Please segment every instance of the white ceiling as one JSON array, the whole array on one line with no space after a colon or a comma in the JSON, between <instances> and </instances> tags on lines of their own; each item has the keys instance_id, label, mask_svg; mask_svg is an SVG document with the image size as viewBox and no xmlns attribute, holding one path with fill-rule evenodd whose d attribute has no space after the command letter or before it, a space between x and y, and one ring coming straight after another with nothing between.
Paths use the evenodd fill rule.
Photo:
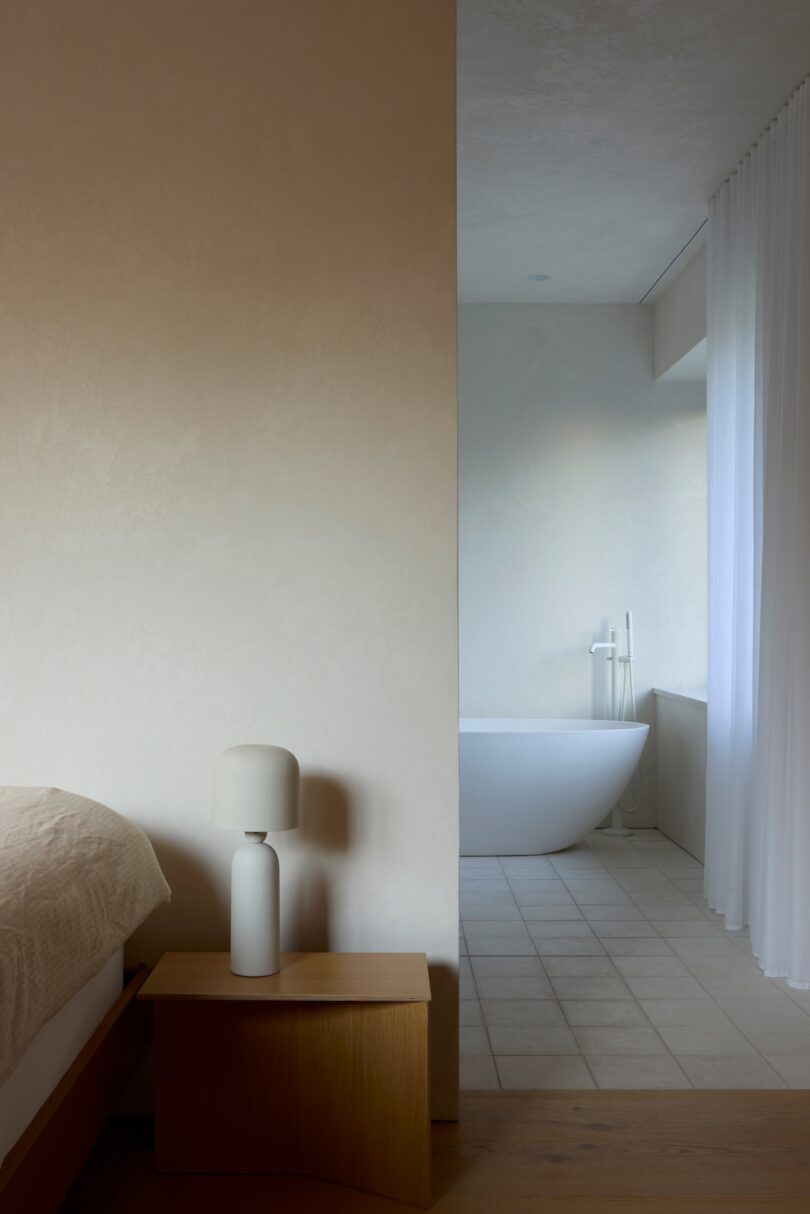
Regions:
<instances>
[{"instance_id":1,"label":"white ceiling","mask_svg":"<svg viewBox=\"0 0 810 1214\"><path fill-rule=\"evenodd\" d=\"M462 300L485 302L637 302L707 215L707 201L810 69L810 0L459 0L459 289ZM528 282L528 274L549 274L548 282Z\"/></svg>"}]
</instances>

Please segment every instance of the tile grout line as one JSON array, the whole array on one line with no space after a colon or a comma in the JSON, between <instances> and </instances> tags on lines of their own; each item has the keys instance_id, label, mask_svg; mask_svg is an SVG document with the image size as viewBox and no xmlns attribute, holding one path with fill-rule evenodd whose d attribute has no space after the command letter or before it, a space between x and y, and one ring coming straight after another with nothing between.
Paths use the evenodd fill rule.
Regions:
<instances>
[{"instance_id":1,"label":"tile grout line","mask_svg":"<svg viewBox=\"0 0 810 1214\"><path fill-rule=\"evenodd\" d=\"M683 1077L691 1090L694 1086L689 1078L683 1070L674 1054L672 1053L655 1026L647 1015L639 1000L626 981L626 977L618 968L615 963L614 956L608 953L611 963L614 967L630 993L632 1003L643 1018L646 1025L650 1028L663 1050L663 1056L669 1057L675 1065L676 1069ZM660 935L655 927L648 918L645 909L639 906L633 897L631 892L626 889L616 879L611 872L602 865L603 870L610 879L614 880L619 887L623 890L625 895L643 917L643 921L650 923L659 938L664 939ZM620 914L618 913L622 908L617 906L617 919L611 921L622 921ZM594 931L601 944L603 939L599 935L597 929L593 928ZM601 1087L594 1073L593 1077L598 1089ZM593 855L594 851L586 841L585 845ZM587 1055L583 1054L586 1063L591 1071ZM644 1057L644 1055L628 1055L628 1057ZM633 845L635 851L641 854L638 848ZM650 863L645 857L645 863ZM625 920L628 922L632 922L636 920ZM652 866L657 869L657 865ZM572 891L572 897L575 897Z\"/></svg>"},{"instance_id":2,"label":"tile grout line","mask_svg":"<svg viewBox=\"0 0 810 1214\"><path fill-rule=\"evenodd\" d=\"M500 1074L492 1047L492 1042L489 1033L489 1028L483 1013L483 1001L478 987L478 983L474 968L470 958L470 968L473 984L476 994L476 998L481 1014L481 1020L489 1049L489 1056L493 1063L493 1067L498 1084L499 1089L502 1088Z\"/></svg>"},{"instance_id":3,"label":"tile grout line","mask_svg":"<svg viewBox=\"0 0 810 1214\"><path fill-rule=\"evenodd\" d=\"M633 1001L646 1023L652 1031L660 1043L667 1057L671 1058L676 1068L684 1078L690 1089L694 1089L694 1085L689 1077L683 1070L677 1058L671 1051L648 1016L640 1001L626 982L626 976L622 974L615 965L615 962L611 956L611 962L617 970L627 986ZM637 904L630 894L628 895L636 908L646 919L646 913L644 909ZM635 1055L635 1057L643 1057L643 1055ZM601 1086L597 1082L597 1087ZM586 842L585 846L589 846ZM586 1060L587 1065L587 1055Z\"/></svg>"},{"instance_id":4,"label":"tile grout line","mask_svg":"<svg viewBox=\"0 0 810 1214\"><path fill-rule=\"evenodd\" d=\"M770 1063L765 1055L763 1055L756 1045L751 1039L743 1026L735 1024L727 1014L710 990L706 987L697 974L695 974L689 965L688 960L679 956L675 951L667 938L658 933L661 939L665 941L672 950L673 953L689 972L690 976L703 990L707 998L722 1014L726 1016L732 1026L747 1040L754 1050L757 1057L762 1060L769 1069L773 1070L774 1074L778 1075L775 1069ZM671 1051L659 1033L657 1033L656 1026L652 1026L656 1033L656 1035L660 1038L664 1047L682 1071L678 1056ZM705 920L711 923L713 927L717 928L716 924L709 914L703 913L703 907L699 905L692 898L688 899L694 903L701 912ZM639 910L649 921L646 909L638 905L631 891L626 891ZM667 879L671 880L668 874L657 865L653 859L649 861L657 871L662 873ZM751 967L756 970L762 977L766 977L758 968L755 964ZM640 1000L637 1000L643 1014L646 1016L646 1014L641 1006ZM678 892L688 897L685 891L678 890ZM731 1057L731 1055L718 1055L718 1057ZM653 928L657 931L655 924L650 921ZM694 1086L686 1075L687 1080L690 1082L690 1086ZM654 852L659 849L647 849ZM691 937L681 937L687 939ZM718 928L719 931L724 931ZM727 933L723 932L724 936Z\"/></svg>"},{"instance_id":5,"label":"tile grout line","mask_svg":"<svg viewBox=\"0 0 810 1214\"><path fill-rule=\"evenodd\" d=\"M479 997L479 1005L481 1009L482 1022L484 1025L493 1065L498 1084L499 1090L504 1090L502 1079L496 1056L494 1052L492 1040L489 1029L489 1025L484 1014L483 1001ZM514 901L514 896L500 857L496 857L500 871L508 886ZM476 986L477 991L477 978L475 978ZM517 906L516 899L514 904Z\"/></svg>"},{"instance_id":6,"label":"tile grout line","mask_svg":"<svg viewBox=\"0 0 810 1214\"><path fill-rule=\"evenodd\" d=\"M593 1084L595 1090L599 1090L600 1086L596 1076L585 1055L581 1048L578 1040L573 1032L573 1027L568 1019L562 1006L562 1001L557 994L553 981L552 975L548 972L542 957L538 951L538 960L545 976L554 994L554 998L562 1016L576 1042L579 1057L581 1057Z\"/></svg>"},{"instance_id":7,"label":"tile grout line","mask_svg":"<svg viewBox=\"0 0 810 1214\"><path fill-rule=\"evenodd\" d=\"M624 976L618 970L613 959L605 950L606 955L630 994L630 1000L616 1002L631 1002L643 1018L645 1025L651 1029L665 1056L671 1058L677 1070L692 1089L693 1085L646 1014L639 1001L624 980ZM601 1090L601 1085L575 1032L575 1027L570 1022L563 1007L562 1000L557 994L552 977L548 972L538 949L538 955L541 966L554 992L556 1003L573 1036L578 1048L578 1055L582 1060L597 1090ZM582 905L577 901L575 893L569 886L563 874L554 865L552 860L552 865L568 891L568 895L576 905L582 918L586 919L589 928L601 947L605 948L601 937L591 921L587 920L587 912L582 910ZM615 880L589 845L583 844L592 856L601 875L593 880L599 880L603 876L609 880ZM643 908L639 907L628 893L624 891L628 898L646 921L646 914ZM532 936L523 912L523 908L518 904L522 919L537 948L537 941ZM569 872L591 872L597 870L592 866L586 866L581 869L569 869ZM617 921L622 921L619 912L622 908L617 906ZM511 889L511 881L507 875L507 879ZM631 1055L637 1058L644 1055Z\"/></svg>"},{"instance_id":8,"label":"tile grout line","mask_svg":"<svg viewBox=\"0 0 810 1214\"><path fill-rule=\"evenodd\" d=\"M492 1052L492 1048L487 1026L483 1014L482 1002L472 961L469 942L466 934L464 917L461 913L459 917L460 930L464 938L471 979L475 992L475 1000L481 1013L481 1023L484 1030L490 1051L489 1056L492 1060L496 1078L500 1089L500 1079ZM495 857L500 868L499 858Z\"/></svg>"},{"instance_id":9,"label":"tile grout line","mask_svg":"<svg viewBox=\"0 0 810 1214\"><path fill-rule=\"evenodd\" d=\"M661 1043L665 1051L667 1056L671 1058L677 1069L683 1076L690 1090L694 1090L694 1085L680 1064L677 1057L669 1048L666 1042L658 1031L658 1027L651 1021L644 1008L641 1001L630 988L634 999L641 1013ZM646 911L643 907L639 906L635 899L629 894L630 900L648 922ZM665 939L661 935L660 939Z\"/></svg>"},{"instance_id":10,"label":"tile grout line","mask_svg":"<svg viewBox=\"0 0 810 1214\"><path fill-rule=\"evenodd\" d=\"M658 933L661 939L665 941L672 951L673 955L677 957L681 964L688 970L691 977L703 990L707 998L713 1005L719 1009L722 1014L726 1015L724 1010L709 990L705 986L698 976L694 973L689 965L687 960L679 956L675 951L673 947L667 939ZM730 1023L741 1032L746 1038L755 1050L758 1056L768 1065L767 1061L757 1048L740 1027L734 1024L730 1017L728 1017ZM656 1033L662 1041L662 1044L667 1051L681 1070L683 1069L680 1065L678 1056L669 1050L666 1041L662 1038L660 1034ZM632 896L632 892L630 895L631 899L645 917L647 917L647 912L645 908L640 906ZM649 861L657 871L662 872L663 875L669 879L669 875L663 871L654 861ZM704 915L703 917L713 925L711 926L716 926L708 916ZM685 1076L690 1083L690 1087L694 1087L694 1086L688 1076ZM679 893L683 894L685 892L678 890ZM642 1013L646 1015L642 1006ZM702 911L702 907L698 907L698 909ZM686 939L690 937L682 937ZM655 849L648 849L654 851ZM641 1006L639 999L639 1006ZM654 924L651 925L655 928ZM725 1057L729 1057L727 1054Z\"/></svg>"},{"instance_id":11,"label":"tile grout line","mask_svg":"<svg viewBox=\"0 0 810 1214\"><path fill-rule=\"evenodd\" d=\"M562 1000L557 993L553 980L547 969L541 952L542 938L538 941L532 933L530 926L535 921L527 919L514 887L525 881L539 881L541 888L543 880L557 880L564 889L566 898L576 909L578 917L577 921L586 923L589 937L594 939L601 949L600 956L606 957L613 971L617 973L625 987L629 989L629 1000L641 1016L644 1026L651 1028L663 1051L661 1056L670 1058L690 1088L695 1087L689 1076L684 1072L679 1060L663 1039L657 1027L651 1020L642 1006L640 998L628 987L627 978L616 966L616 956L634 956L635 954L610 953L604 943L614 938L609 936L599 936L599 924L609 922L622 921L622 910L627 911L630 907L617 905L615 919L587 919L587 907L599 903L580 903L569 883L576 885L578 881L607 881L620 890L642 922L646 924L653 933L645 939L658 939L667 947L667 956L676 959L703 994L706 1001L718 1009L728 1023L732 1024L753 1050L753 1054L744 1057L755 1058L766 1066L769 1072L785 1086L790 1086L752 1039L746 1029L753 1030L761 1026L745 1026L736 1024L722 1007L717 998L704 984L700 977L694 973L690 965L690 961L696 961L705 956L707 960L711 958L711 951L704 954L696 954L692 958L684 957L677 953L672 941L690 939L689 935L666 937L649 915L655 912L655 905L649 908L639 905L637 899L647 893L654 893L658 887L634 889L625 887L620 878L623 871L628 875L636 869L652 871L660 875L665 883L664 892L673 894L676 898L676 902L684 898L700 912L696 923L710 923L714 931L706 936L697 935L695 939L707 938L716 931L718 938L724 939L735 948L735 955L745 958L748 963L745 972L752 972L765 981L773 992L789 998L792 1005L798 1008L802 1015L810 1020L810 1015L798 1000L792 998L789 990L779 986L760 970L755 960L745 946L749 943L747 936L736 938L719 924L713 912L705 908L705 898L699 901L695 891L681 889L677 882L678 865L668 871L660 866L662 862L654 857L657 851L672 855L670 846L639 848L634 843L629 845L641 862L638 866L631 864L612 869L606 868L602 861L612 854L627 854L625 848L598 848L592 847L588 840L583 840L582 845L591 863L573 867L565 864L558 868L551 857L547 857L550 867L546 871L548 875L540 877L533 874L530 869L525 873L509 873L503 863L503 857L489 857L497 860L498 880L503 880L510 896L509 901L518 914L514 921L520 923L523 932L521 940L529 939L532 952L528 954L521 952L520 956L534 956L538 961L541 972L553 991L553 1000L576 1043L577 1055L561 1055L561 1057L581 1057L588 1072L598 1089L599 1084L573 1030L576 1026L571 1024L562 1006ZM481 1020L485 1030L485 1034L499 1087L503 1087L497 1061L499 1056L494 1053L489 1026L484 1017L480 990L472 961L474 954L470 952L470 947L465 928L465 921L460 915L460 931L468 951L467 955L470 961L470 970L477 1003L481 1012ZM616 1054L615 1058L639 1058L645 1055L627 1055ZM677 921L677 914L668 917L662 923ZM492 956L509 956L508 953L496 952ZM718 1059L738 1056L717 1054ZM481 879L491 879L489 874L481 873ZM693 918L694 911L686 918L685 923ZM571 956L587 956L592 955L572 953ZM475 876L468 875L467 879L475 882ZM537 920L549 924L556 920ZM636 921L635 918L626 920L627 924ZM672 847L679 851L678 845L673 843ZM528 900L528 895L520 899L524 902ZM584 939L573 935L571 939ZM561 925L568 920L559 920ZM656 831L663 839L667 838ZM642 952L639 957L648 955ZM623 937L614 937L617 941ZM694 1057L705 1057L703 1054ZM630 934L627 939L633 938ZM609 902L606 906L613 905Z\"/></svg>"}]
</instances>

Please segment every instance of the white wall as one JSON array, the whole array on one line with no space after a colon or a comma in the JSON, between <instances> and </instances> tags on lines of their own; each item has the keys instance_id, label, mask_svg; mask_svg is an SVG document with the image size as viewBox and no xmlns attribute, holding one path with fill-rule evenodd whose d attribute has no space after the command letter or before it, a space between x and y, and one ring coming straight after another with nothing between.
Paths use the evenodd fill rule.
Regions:
<instances>
[{"instance_id":1,"label":"white wall","mask_svg":"<svg viewBox=\"0 0 810 1214\"><path fill-rule=\"evenodd\" d=\"M626 607L636 612L636 682L640 719L653 723L652 684L700 686L705 680L706 617L705 534L705 390L696 384L656 385L652 365L652 309L617 305L467 305L460 310L460 599L461 707L463 716L593 716L607 709L607 664L586 651L609 623L622 625ZM643 762L644 803L637 823L654 823L654 746L649 745Z\"/></svg>"},{"instance_id":2,"label":"white wall","mask_svg":"<svg viewBox=\"0 0 810 1214\"><path fill-rule=\"evenodd\" d=\"M655 690L656 722L656 777L658 826L664 833L702 863L705 855L707 728L707 706L705 696L683 696Z\"/></svg>"},{"instance_id":3,"label":"white wall","mask_svg":"<svg viewBox=\"0 0 810 1214\"><path fill-rule=\"evenodd\" d=\"M654 305L654 373L656 378L705 380L706 368L707 308L706 279L707 269L705 243L694 255Z\"/></svg>"},{"instance_id":4,"label":"white wall","mask_svg":"<svg viewBox=\"0 0 810 1214\"><path fill-rule=\"evenodd\" d=\"M0 325L2 440L0 447L0 781L58 785L107 802L148 829L173 889L173 901L135 940L131 955L152 961L166 948L226 947L228 871L236 837L210 825L211 769L216 753L235 742L268 741L292 748L306 775L302 829L281 838L286 947L426 951L434 964L434 1112L452 1116L456 1090L457 820L454 5L451 0L295 0L145 0L43 5L13 0L3 8L2 123L4 265Z\"/></svg>"}]
</instances>

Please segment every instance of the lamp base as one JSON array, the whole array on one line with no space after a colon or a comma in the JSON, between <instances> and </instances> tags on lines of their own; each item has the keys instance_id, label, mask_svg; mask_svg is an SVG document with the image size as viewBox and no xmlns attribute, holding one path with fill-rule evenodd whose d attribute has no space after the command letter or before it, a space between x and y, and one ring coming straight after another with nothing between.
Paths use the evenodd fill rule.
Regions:
<instances>
[{"instance_id":1,"label":"lamp base","mask_svg":"<svg viewBox=\"0 0 810 1214\"><path fill-rule=\"evenodd\" d=\"M234 974L246 976L264 976L278 972L280 968L280 928L279 863L277 854L272 847L264 842L265 833L246 833L247 842L236 850L233 857L231 879L231 942L230 969Z\"/></svg>"}]
</instances>

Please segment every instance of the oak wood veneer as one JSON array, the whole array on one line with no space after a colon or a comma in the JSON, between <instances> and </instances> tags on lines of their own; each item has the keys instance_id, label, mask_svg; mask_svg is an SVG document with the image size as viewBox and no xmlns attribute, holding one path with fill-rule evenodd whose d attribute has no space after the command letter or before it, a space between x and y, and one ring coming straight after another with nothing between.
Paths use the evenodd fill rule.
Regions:
<instances>
[{"instance_id":1,"label":"oak wood veneer","mask_svg":"<svg viewBox=\"0 0 810 1214\"><path fill-rule=\"evenodd\" d=\"M0 1211L4 1214L51 1214L56 1211L91 1150L128 1079L147 1050L151 1036L151 1020L148 1007L138 1004L135 998L149 971L143 966L136 969L124 989L0 1166Z\"/></svg>"},{"instance_id":2,"label":"oak wood veneer","mask_svg":"<svg viewBox=\"0 0 810 1214\"><path fill-rule=\"evenodd\" d=\"M155 1003L157 1168L162 1172L305 1173L420 1205L430 1201L430 1118L428 1076L428 1003L430 996L426 957L420 954L284 954L281 973L260 979L231 975L226 953L170 953L158 964L140 994Z\"/></svg>"},{"instance_id":3,"label":"oak wood veneer","mask_svg":"<svg viewBox=\"0 0 810 1214\"><path fill-rule=\"evenodd\" d=\"M430 1002L431 994L425 955L406 953L284 953L279 973L260 977L245 977L231 974L227 952L166 952L140 991L140 998L180 1000L273 1001Z\"/></svg>"}]
</instances>

